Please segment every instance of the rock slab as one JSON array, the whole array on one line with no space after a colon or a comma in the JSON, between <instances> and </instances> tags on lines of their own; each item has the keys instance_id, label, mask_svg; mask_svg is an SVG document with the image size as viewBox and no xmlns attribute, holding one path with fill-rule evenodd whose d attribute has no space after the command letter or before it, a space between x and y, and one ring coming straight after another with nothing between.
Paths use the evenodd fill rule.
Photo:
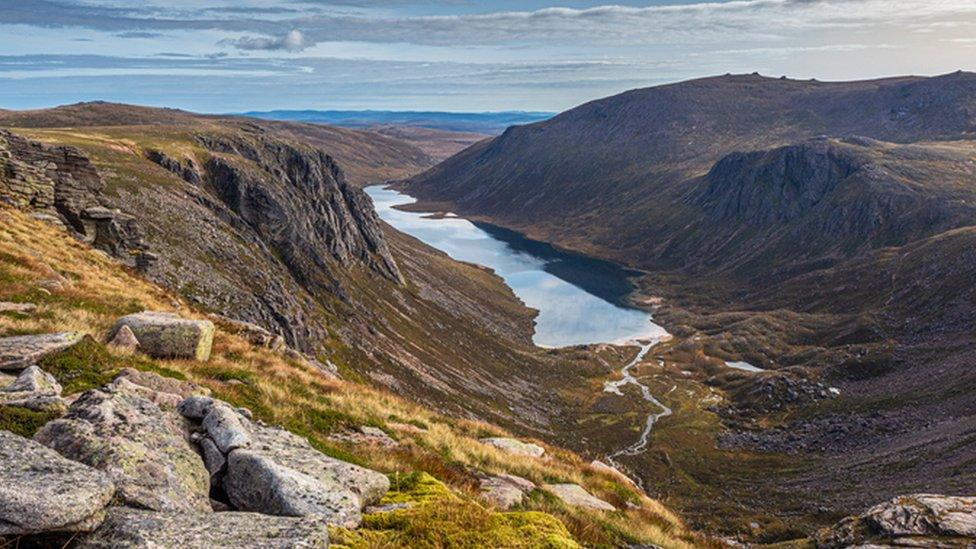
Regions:
<instances>
[{"instance_id":1,"label":"rock slab","mask_svg":"<svg viewBox=\"0 0 976 549\"><path fill-rule=\"evenodd\" d=\"M48 334L19 336L0 338L0 370L22 370L38 362L48 356L62 351L80 342L84 335L78 332L63 332Z\"/></svg>"},{"instance_id":2,"label":"rock slab","mask_svg":"<svg viewBox=\"0 0 976 549\"><path fill-rule=\"evenodd\" d=\"M616 510L613 505L590 494L582 487L576 484L547 484L542 487L547 491L553 494L565 503L571 506L606 511L612 511Z\"/></svg>"},{"instance_id":3,"label":"rock slab","mask_svg":"<svg viewBox=\"0 0 976 549\"><path fill-rule=\"evenodd\" d=\"M976 497L947 496L932 494L916 494L896 497L873 507L861 515L844 518L833 527L821 531L814 537L818 547L835 548L854 546L875 546L889 544L901 546L926 547L956 547L971 546L976 536Z\"/></svg>"},{"instance_id":4,"label":"rock slab","mask_svg":"<svg viewBox=\"0 0 976 549\"><path fill-rule=\"evenodd\" d=\"M215 328L211 321L186 319L172 313L147 311L122 317L116 323L112 331L111 339L114 339L123 326L127 326L134 335L139 344L140 351L154 358L178 358L207 361L211 353Z\"/></svg>"},{"instance_id":5,"label":"rock slab","mask_svg":"<svg viewBox=\"0 0 976 549\"><path fill-rule=\"evenodd\" d=\"M87 531L97 526L102 517L102 510L109 503L115 490L108 476L88 466L67 459L45 446L5 431L0 431L0 536L48 532L70 532Z\"/></svg>"},{"instance_id":6,"label":"rock slab","mask_svg":"<svg viewBox=\"0 0 976 549\"><path fill-rule=\"evenodd\" d=\"M495 476L485 476L479 479L482 498L501 510L509 509L522 502L526 494L530 492L536 488L535 484L528 480L514 475L502 474Z\"/></svg>"},{"instance_id":7,"label":"rock slab","mask_svg":"<svg viewBox=\"0 0 976 549\"><path fill-rule=\"evenodd\" d=\"M104 472L115 482L119 498L126 504L152 510L181 512L209 511L209 475L201 458L189 442L186 421L174 410L181 397L134 384L123 376L104 389L86 391L72 404L64 417L46 424L35 436L35 440L55 450L67 458L87 464Z\"/></svg>"},{"instance_id":8,"label":"rock slab","mask_svg":"<svg viewBox=\"0 0 976 549\"><path fill-rule=\"evenodd\" d=\"M237 512L205 513L164 513L125 508L111 508L102 524L94 533L80 540L78 547L91 549L140 548L156 548L209 549L214 548L271 549L326 548L328 544L328 523L320 517L289 518Z\"/></svg>"},{"instance_id":9,"label":"rock slab","mask_svg":"<svg viewBox=\"0 0 976 549\"><path fill-rule=\"evenodd\" d=\"M503 437L490 437L481 439L481 442L496 447L509 454L536 457L540 457L545 454L545 449L538 445L530 443L526 443L516 439Z\"/></svg>"}]
</instances>

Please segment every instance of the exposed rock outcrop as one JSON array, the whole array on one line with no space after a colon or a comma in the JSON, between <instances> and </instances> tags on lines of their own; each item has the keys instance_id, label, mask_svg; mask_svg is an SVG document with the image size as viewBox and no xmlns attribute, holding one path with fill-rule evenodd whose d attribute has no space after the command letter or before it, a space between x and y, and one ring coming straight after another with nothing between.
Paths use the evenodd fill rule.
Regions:
<instances>
[{"instance_id":1,"label":"exposed rock outcrop","mask_svg":"<svg viewBox=\"0 0 976 549\"><path fill-rule=\"evenodd\" d=\"M114 485L106 475L90 467L65 458L44 446L5 431L0 431L0 536L54 532L76 532L92 530L101 521L103 508L108 504L114 492Z\"/></svg>"},{"instance_id":2,"label":"exposed rock outcrop","mask_svg":"<svg viewBox=\"0 0 976 549\"><path fill-rule=\"evenodd\" d=\"M0 388L0 404L40 411L46 411L63 413L67 406L61 398L62 387L54 377L35 366L31 366L21 372L19 376L11 383L4 387Z\"/></svg>"},{"instance_id":3,"label":"exposed rock outcrop","mask_svg":"<svg viewBox=\"0 0 976 549\"><path fill-rule=\"evenodd\" d=\"M863 514L846 518L830 528L821 531L815 536L816 546L830 549L855 546L972 547L976 537L976 497L958 497L928 494L916 494L897 497L873 507Z\"/></svg>"},{"instance_id":4,"label":"exposed rock outcrop","mask_svg":"<svg viewBox=\"0 0 976 549\"><path fill-rule=\"evenodd\" d=\"M133 266L147 268L155 259L143 240L141 231L133 217L105 207L99 197L105 185L96 169L83 152L72 147L48 145L22 137L5 130L0 130L0 198L20 207L34 209L69 229L79 238Z\"/></svg>"},{"instance_id":5,"label":"exposed rock outcrop","mask_svg":"<svg viewBox=\"0 0 976 549\"><path fill-rule=\"evenodd\" d=\"M512 438L498 437L481 438L481 442L495 447L509 454L534 457L540 457L544 455L545 449L538 445L530 443L526 443Z\"/></svg>"},{"instance_id":6,"label":"exposed rock outcrop","mask_svg":"<svg viewBox=\"0 0 976 549\"><path fill-rule=\"evenodd\" d=\"M320 517L288 518L236 512L210 513L164 513L126 508L111 508L101 526L93 534L83 537L77 545L81 548L112 548L178 547L186 549L208 549L220 547L248 549L289 549L328 548L328 523Z\"/></svg>"},{"instance_id":7,"label":"exposed rock outcrop","mask_svg":"<svg viewBox=\"0 0 976 549\"><path fill-rule=\"evenodd\" d=\"M0 338L0 370L22 370L48 356L55 354L71 347L82 340L83 334L75 331L50 334L19 336Z\"/></svg>"},{"instance_id":8,"label":"exposed rock outcrop","mask_svg":"<svg viewBox=\"0 0 976 549\"><path fill-rule=\"evenodd\" d=\"M198 434L194 436L218 493L225 493L229 504L238 510L288 516L324 515L330 523L353 527L361 523L361 508L380 499L389 488L389 481L385 475L329 457L317 451L304 439L284 430L253 421L245 414L221 401L200 396L184 399L177 408L188 420L201 421Z\"/></svg>"},{"instance_id":9,"label":"exposed rock outcrop","mask_svg":"<svg viewBox=\"0 0 976 549\"><path fill-rule=\"evenodd\" d=\"M206 361L210 358L215 328L212 321L185 319L173 313L146 311L125 316L118 320L112 331L113 340L123 327L128 327L137 340L140 351L155 358L183 358Z\"/></svg>"},{"instance_id":10,"label":"exposed rock outcrop","mask_svg":"<svg viewBox=\"0 0 976 549\"><path fill-rule=\"evenodd\" d=\"M579 507L607 511L614 511L615 507L609 503L592 495L582 487L576 484L546 484L541 488L553 494L569 506Z\"/></svg>"},{"instance_id":11,"label":"exposed rock outcrop","mask_svg":"<svg viewBox=\"0 0 976 549\"><path fill-rule=\"evenodd\" d=\"M66 457L89 465L106 473L116 484L119 499L126 504L159 511L209 511L209 475L201 459L188 441L189 434L185 422L175 409L181 397L137 385L122 376L104 389L86 391L72 404L64 417L47 424L35 436L35 440L57 451Z\"/></svg>"},{"instance_id":12,"label":"exposed rock outcrop","mask_svg":"<svg viewBox=\"0 0 976 549\"><path fill-rule=\"evenodd\" d=\"M507 510L521 503L526 495L537 487L534 483L526 479L513 475L501 474L499 475L485 475L480 478L479 482L482 498L499 509Z\"/></svg>"}]
</instances>

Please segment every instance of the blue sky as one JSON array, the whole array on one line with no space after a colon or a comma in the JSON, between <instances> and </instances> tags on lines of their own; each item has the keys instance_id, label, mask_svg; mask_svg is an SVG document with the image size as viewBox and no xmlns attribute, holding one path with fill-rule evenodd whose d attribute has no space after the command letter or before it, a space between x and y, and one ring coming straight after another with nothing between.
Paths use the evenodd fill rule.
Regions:
<instances>
[{"instance_id":1,"label":"blue sky","mask_svg":"<svg viewBox=\"0 0 976 549\"><path fill-rule=\"evenodd\" d=\"M297 108L481 111L490 110L562 110L588 100L635 88L714 74L752 72L801 78L850 79L902 74L939 74L959 69L976 70L976 0L747 0L696 2L687 0L619 1L611 5L591 0L478 2L471 0L0 0L0 108L32 108L96 99L219 112Z\"/></svg>"}]
</instances>

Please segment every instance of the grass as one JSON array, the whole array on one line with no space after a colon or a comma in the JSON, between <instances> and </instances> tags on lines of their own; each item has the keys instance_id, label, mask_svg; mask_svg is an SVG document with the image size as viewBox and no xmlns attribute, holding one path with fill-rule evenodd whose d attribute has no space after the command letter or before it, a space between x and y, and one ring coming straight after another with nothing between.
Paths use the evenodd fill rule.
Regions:
<instances>
[{"instance_id":1,"label":"grass","mask_svg":"<svg viewBox=\"0 0 976 549\"><path fill-rule=\"evenodd\" d=\"M217 397L250 409L258 420L281 425L306 438L322 452L390 474L394 487L385 501L408 501L416 504L408 509L368 516L361 530L337 532L334 543L354 547L458 547L497 546L570 547L577 546L608 547L628 543L653 543L663 547L684 548L708 545L708 540L691 532L663 505L642 495L611 474L592 469L580 455L536 441L547 448L546 458L515 457L477 441L482 435L511 436L505 429L487 423L450 417L387 392L354 382L329 379L309 365L252 345L238 336L218 329L210 362L202 363L183 360L152 360L142 356L117 354L101 344L117 317L138 309L173 311L190 318L203 316L172 295L126 271L116 263L56 230L15 210L0 206L0 275L8 282L0 286L0 299L37 302L36 315L0 318L0 335L76 330L92 335L75 348L45 360L41 367L51 372L70 393L103 385L121 368L128 367L186 379L210 388ZM479 502L475 471L516 474L536 482L572 482L619 506L621 510L609 513L575 510L542 495L534 495L517 511L500 513ZM330 442L329 435L339 430L364 425L378 426L400 440L394 448L363 447ZM3 427L28 435L48 418L4 410L0 414ZM322 350L326 355L356 361L357 356L338 347ZM38 282L54 278L71 281L50 290L38 291ZM369 364L358 364L355 370L364 371Z\"/></svg>"}]
</instances>

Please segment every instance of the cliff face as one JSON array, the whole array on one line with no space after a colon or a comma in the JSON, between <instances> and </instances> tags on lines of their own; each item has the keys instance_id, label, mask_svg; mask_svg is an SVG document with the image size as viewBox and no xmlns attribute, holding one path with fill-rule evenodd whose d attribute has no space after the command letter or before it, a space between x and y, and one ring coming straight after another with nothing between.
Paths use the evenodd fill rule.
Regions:
<instances>
[{"instance_id":1,"label":"cliff face","mask_svg":"<svg viewBox=\"0 0 976 549\"><path fill-rule=\"evenodd\" d=\"M132 217L106 208L99 199L104 183L94 166L80 150L64 146L48 146L0 129L0 199L17 206L30 208L71 230L79 238L131 265L146 269L156 257L147 251L140 230Z\"/></svg>"}]
</instances>

